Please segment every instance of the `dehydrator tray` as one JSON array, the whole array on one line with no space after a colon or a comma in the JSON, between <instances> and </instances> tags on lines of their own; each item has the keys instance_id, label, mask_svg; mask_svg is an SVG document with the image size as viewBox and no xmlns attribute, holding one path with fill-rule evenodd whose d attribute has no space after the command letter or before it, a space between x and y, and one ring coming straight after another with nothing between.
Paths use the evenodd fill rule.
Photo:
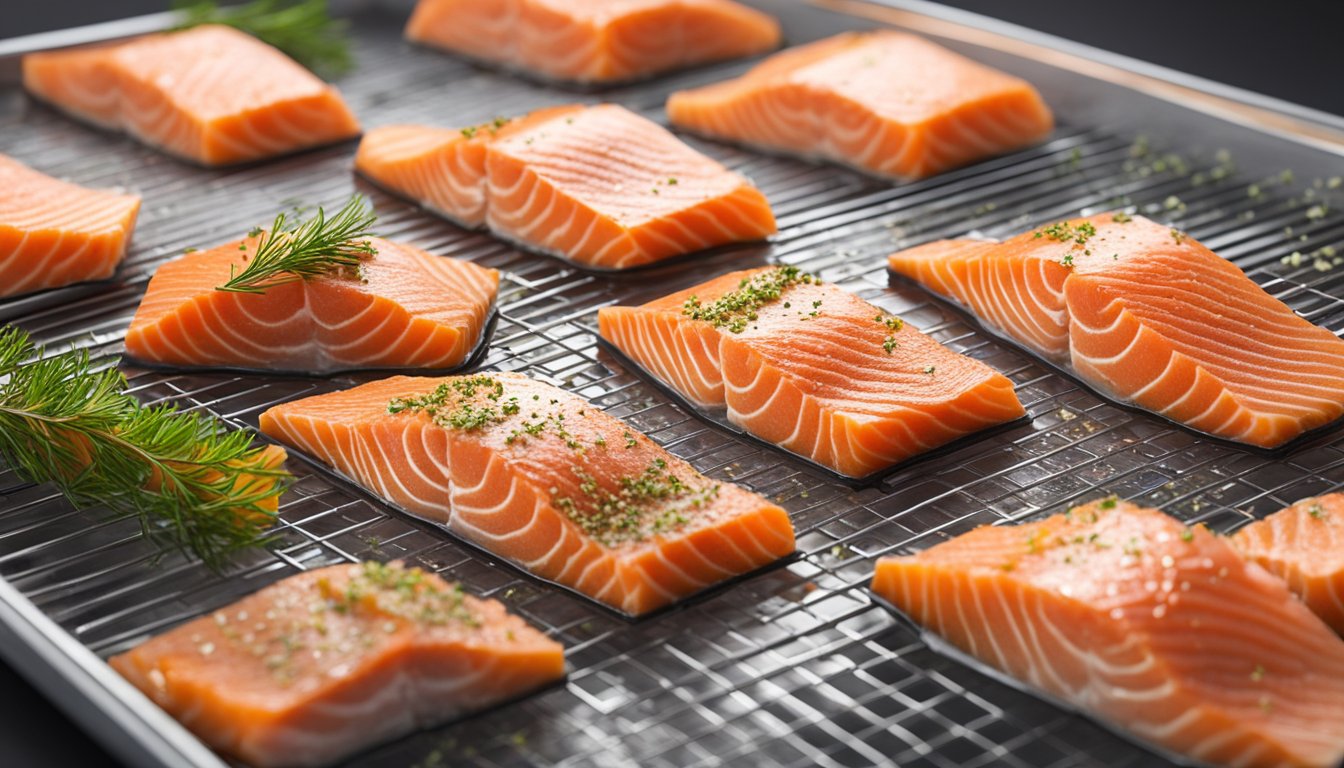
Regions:
<instances>
[{"instance_id":1,"label":"dehydrator tray","mask_svg":"<svg viewBox=\"0 0 1344 768\"><path fill-rule=\"evenodd\" d=\"M883 6L836 0L819 5L755 1L781 18L790 44L882 22L905 26L1036 83L1061 123L1047 144L916 183L890 184L843 169L783 159L688 137L690 143L754 179L775 206L781 232L771 240L628 275L594 275L456 227L378 190L351 174L353 143L243 168L203 171L124 139L73 123L0 81L0 152L84 185L131 188L146 198L130 255L114 282L0 304L0 312L50 346L81 346L112 361L152 268L190 248L227 241L294 203L337 205L355 190L369 195L380 214L379 234L501 269L498 326L479 367L543 375L626 419L712 477L744 484L787 507L799 534L798 557L646 619L628 620L499 562L302 461L290 462L298 480L282 506L278 542L217 574L178 556L156 560L134 521L110 521L97 510L73 511L51 490L0 471L0 652L112 751L134 766L217 766L226 764L110 670L101 659L302 569L361 558L406 559L498 600L566 645L569 679L536 695L356 756L359 766L714 766L1152 766L1165 760L1094 724L938 653L866 590L876 557L920 549L984 523L1018 522L1111 492L1226 531L1298 499L1344 486L1344 427L1318 433L1285 455L1271 457L1202 438L1147 414L1119 407L981 331L942 301L886 274L886 254L930 239L978 234L999 237L1065 217L1124 205L1179 227L1231 260L1313 322L1344 331L1344 189L1344 122L974 17L912 2ZM596 344L595 312L601 305L642 302L728 271L766 263L794 264L833 281L1011 376L1030 419L854 489L806 463L694 416ZM362 11L353 26L360 66L338 84L367 127L396 122L462 125L569 101L615 100L660 121L666 93L741 73L748 62L719 65L599 93L535 84L401 42L403 8ZM153 371L125 365L137 396L208 410L245 429L271 404L368 380L378 374L307 378Z\"/></svg>"}]
</instances>

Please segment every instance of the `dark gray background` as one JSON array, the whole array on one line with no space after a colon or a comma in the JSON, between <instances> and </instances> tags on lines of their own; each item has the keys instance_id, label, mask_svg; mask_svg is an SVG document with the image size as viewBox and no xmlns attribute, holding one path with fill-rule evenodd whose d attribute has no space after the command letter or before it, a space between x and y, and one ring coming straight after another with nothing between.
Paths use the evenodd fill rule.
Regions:
<instances>
[{"instance_id":1,"label":"dark gray background","mask_svg":"<svg viewBox=\"0 0 1344 768\"><path fill-rule=\"evenodd\" d=\"M1122 3L1090 3L1073 0L944 0L945 4L979 12L1073 40L1336 114L1344 115L1340 38L1344 35L1344 4L1336 0L1297 0L1278 4L1167 0L1132 0ZM117 765L8 667L0 663L0 762L7 766L113 766ZM0 39L74 25L164 10L169 0L4 0L0 14Z\"/></svg>"}]
</instances>

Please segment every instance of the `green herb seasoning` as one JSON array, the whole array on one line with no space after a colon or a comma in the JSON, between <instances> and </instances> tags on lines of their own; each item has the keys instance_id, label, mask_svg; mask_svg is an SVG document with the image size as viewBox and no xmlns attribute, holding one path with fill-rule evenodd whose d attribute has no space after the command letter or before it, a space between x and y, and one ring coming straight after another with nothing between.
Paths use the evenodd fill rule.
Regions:
<instances>
[{"instance_id":1,"label":"green herb seasoning","mask_svg":"<svg viewBox=\"0 0 1344 768\"><path fill-rule=\"evenodd\" d=\"M473 431L504 420L508 416L518 413L521 409L516 397L504 398L504 384L489 375L476 375L457 379L441 384L428 394L419 397L395 398L388 403L388 412L394 414L407 411L425 413L438 425L464 431ZM487 402L482 404L476 400L479 392Z\"/></svg>"},{"instance_id":2,"label":"green herb seasoning","mask_svg":"<svg viewBox=\"0 0 1344 768\"><path fill-rule=\"evenodd\" d=\"M276 216L269 231L254 229L248 235L257 239L249 256L244 257L246 264L241 270L231 266L229 280L215 289L220 291L259 294L276 285L338 273L344 270L356 273L364 260L377 254L370 240L373 236L370 230L377 216L360 195L354 195L337 214L328 217L320 206L313 218L292 225L284 212ZM248 251L249 245L245 243L239 246L240 251Z\"/></svg>"},{"instance_id":3,"label":"green herb seasoning","mask_svg":"<svg viewBox=\"0 0 1344 768\"><path fill-rule=\"evenodd\" d=\"M1129 214L1122 211L1114 214L1111 220L1116 223L1130 223L1134 218Z\"/></svg>"},{"instance_id":4,"label":"green herb seasoning","mask_svg":"<svg viewBox=\"0 0 1344 768\"><path fill-rule=\"evenodd\" d=\"M709 305L705 305L695 296L690 297L683 303L682 314L692 319L710 322L715 328L725 328L733 333L742 333L750 322L755 321L761 308L779 299L786 290L793 285L820 283L817 279L793 266L782 266L742 279L737 289L724 295ZM816 316L820 302L814 302L812 316Z\"/></svg>"},{"instance_id":5,"label":"green herb seasoning","mask_svg":"<svg viewBox=\"0 0 1344 768\"><path fill-rule=\"evenodd\" d=\"M1322 505L1318 503L1313 503L1308 507L1307 511L1310 516L1315 519L1325 519L1326 513Z\"/></svg>"},{"instance_id":6,"label":"green herb seasoning","mask_svg":"<svg viewBox=\"0 0 1344 768\"><path fill-rule=\"evenodd\" d=\"M895 334L902 330L904 322L901 318L880 313L873 319L890 332L884 339L882 345L884 350L888 355L892 354L897 347L898 343Z\"/></svg>"},{"instance_id":7,"label":"green herb seasoning","mask_svg":"<svg viewBox=\"0 0 1344 768\"><path fill-rule=\"evenodd\" d=\"M441 625L459 623L469 626L479 626L480 620L466 605L465 594L460 585L440 586L419 568L407 568L399 563L386 564L371 561L364 562L342 591L330 590L326 607L338 613L356 612L368 600L381 612L422 624Z\"/></svg>"},{"instance_id":8,"label":"green herb seasoning","mask_svg":"<svg viewBox=\"0 0 1344 768\"><path fill-rule=\"evenodd\" d=\"M684 480L668 468L667 460L655 457L640 474L617 477L613 483L601 483L583 465L572 465L571 471L579 482L577 496L561 495L558 488L551 488L552 503L589 535L605 546L615 546L675 530L689 522L688 512L705 506L718 496L721 485L711 482L697 485Z\"/></svg>"}]
</instances>

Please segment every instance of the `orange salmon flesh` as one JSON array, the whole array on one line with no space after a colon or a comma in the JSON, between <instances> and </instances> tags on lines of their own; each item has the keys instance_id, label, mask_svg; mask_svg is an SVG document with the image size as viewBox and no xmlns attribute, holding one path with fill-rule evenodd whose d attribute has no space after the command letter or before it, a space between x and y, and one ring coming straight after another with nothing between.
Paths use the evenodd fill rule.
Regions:
<instances>
[{"instance_id":1,"label":"orange salmon flesh","mask_svg":"<svg viewBox=\"0 0 1344 768\"><path fill-rule=\"evenodd\" d=\"M367 489L417 515L446 524L452 532L540 577L567 586L629 615L648 613L722 581L767 565L795 551L794 532L786 511L739 486L712 481L638 432L579 397L518 374L494 373L442 378L395 377L274 407L261 416L261 431L329 465Z\"/></svg>"},{"instance_id":2,"label":"orange salmon flesh","mask_svg":"<svg viewBox=\"0 0 1344 768\"><path fill-rule=\"evenodd\" d=\"M434 256L416 248L376 238L369 240L376 251L352 273L329 274L306 280L282 279L258 294L218 291L256 250L256 237L179 258L157 269L126 334L126 353L141 361L179 367L231 367L281 371L316 372L377 368L445 370L462 365L479 344L496 296L499 273L462 260Z\"/></svg>"},{"instance_id":3,"label":"orange salmon flesh","mask_svg":"<svg viewBox=\"0 0 1344 768\"><path fill-rule=\"evenodd\" d=\"M206 25L183 31L149 35L123 43L28 54L22 61L24 85L30 93L78 119L129 135L174 156L211 167L263 159L355 137L360 131L358 122L338 92L279 51L246 34L226 26Z\"/></svg>"},{"instance_id":4,"label":"orange salmon flesh","mask_svg":"<svg viewBox=\"0 0 1344 768\"><path fill-rule=\"evenodd\" d=\"M1151 743L1217 766L1335 768L1344 755L1344 643L1276 577L1240 556L1228 541L1200 527L1190 528L1160 512L1112 499L1088 504L1037 523L979 528L912 556L882 558L878 563L872 589L923 626L981 661Z\"/></svg>"},{"instance_id":5,"label":"orange salmon flesh","mask_svg":"<svg viewBox=\"0 0 1344 768\"><path fill-rule=\"evenodd\" d=\"M729 0L420 0L407 26L406 37L413 41L552 80L588 83L609 83L632 80L695 65L748 56L776 48L780 41L779 25L772 17Z\"/></svg>"},{"instance_id":6,"label":"orange salmon flesh","mask_svg":"<svg viewBox=\"0 0 1344 768\"><path fill-rule=\"evenodd\" d=\"M1017 419L1025 414L1009 380L983 363L958 354L865 301L836 287L807 279L785 286L776 298L748 312L717 322L692 316L687 306L713 307L749 294L785 273L779 269L763 268L732 273L637 307L604 307L598 313L600 335L655 377L699 407L726 407L728 419L754 435L850 477L862 477L973 432Z\"/></svg>"},{"instance_id":7,"label":"orange salmon flesh","mask_svg":"<svg viewBox=\"0 0 1344 768\"><path fill-rule=\"evenodd\" d=\"M672 94L665 108L673 125L696 133L787 154L838 162L872 174L899 179L917 179L1043 141L1053 129L1053 115L1036 90L1024 81L978 63L921 38L892 30L844 34L777 53L739 78Z\"/></svg>"},{"instance_id":8,"label":"orange salmon flesh","mask_svg":"<svg viewBox=\"0 0 1344 768\"><path fill-rule=\"evenodd\" d=\"M767 198L745 179L690 147L658 125L618 105L574 106L544 109L520 118L457 130L417 126L387 126L370 131L361 142L355 161L357 171L375 182L467 227L483 226L502 239L597 269L619 270L644 265L722 244L760 240L777 231Z\"/></svg>"},{"instance_id":9,"label":"orange salmon flesh","mask_svg":"<svg viewBox=\"0 0 1344 768\"><path fill-rule=\"evenodd\" d=\"M0 297L14 296L41 290L110 277L125 256L140 206L140 197L133 195L88 189L49 177L6 156L0 154Z\"/></svg>"},{"instance_id":10,"label":"orange salmon flesh","mask_svg":"<svg viewBox=\"0 0 1344 768\"><path fill-rule=\"evenodd\" d=\"M1104 214L1057 223L999 243L964 240L937 241L891 255L889 268L966 307L984 322L1048 359L1069 364L1080 377L1104 393L1205 433L1258 447L1272 448L1344 416L1344 342L1326 329L1313 325L1268 293L1236 267L1188 236L1139 216Z\"/></svg>"},{"instance_id":11,"label":"orange salmon flesh","mask_svg":"<svg viewBox=\"0 0 1344 768\"><path fill-rule=\"evenodd\" d=\"M1319 497L1305 499L1237 531L1231 538L1232 543L1245 557L1285 580L1291 590L1336 633L1344 634L1344 494L1334 493Z\"/></svg>"},{"instance_id":12,"label":"orange salmon flesh","mask_svg":"<svg viewBox=\"0 0 1344 768\"><path fill-rule=\"evenodd\" d=\"M110 660L111 665L146 695L212 747L261 768L329 765L359 750L519 696L564 677L563 648L493 601L474 598L436 575L398 564L369 563L332 566L288 577L240 601L149 640Z\"/></svg>"}]
</instances>

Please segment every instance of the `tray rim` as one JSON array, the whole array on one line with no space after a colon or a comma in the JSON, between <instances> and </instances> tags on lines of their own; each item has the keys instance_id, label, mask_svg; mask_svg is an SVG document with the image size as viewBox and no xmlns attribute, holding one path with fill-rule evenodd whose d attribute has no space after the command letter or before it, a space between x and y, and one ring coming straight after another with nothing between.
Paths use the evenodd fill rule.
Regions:
<instances>
[{"instance_id":1,"label":"tray rim","mask_svg":"<svg viewBox=\"0 0 1344 768\"><path fill-rule=\"evenodd\" d=\"M1344 117L1165 67L983 15L922 0L805 0L806 5L853 18L1006 52L1089 78L1104 80L1250 130L1344 157ZM230 764L55 622L0 575L0 657L101 746L127 764L155 768L227 768ZM25 53L115 40L171 28L179 15L170 11L0 40L0 88L20 85L5 76ZM332 0L337 13L405 11L392 0Z\"/></svg>"}]
</instances>

